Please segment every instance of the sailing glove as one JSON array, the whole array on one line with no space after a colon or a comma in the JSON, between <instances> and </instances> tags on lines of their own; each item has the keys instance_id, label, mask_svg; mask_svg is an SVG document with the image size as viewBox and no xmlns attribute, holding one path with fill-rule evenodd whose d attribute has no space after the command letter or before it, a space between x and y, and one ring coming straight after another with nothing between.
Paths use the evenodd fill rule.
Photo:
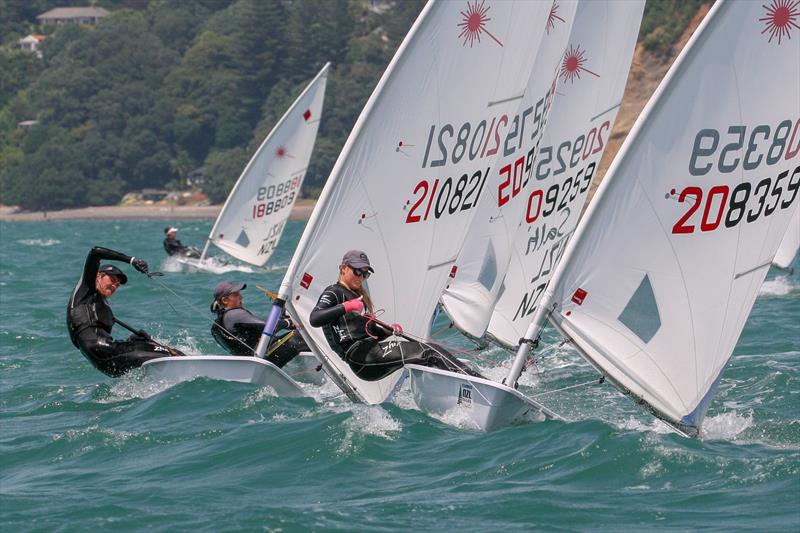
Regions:
<instances>
[{"instance_id":1,"label":"sailing glove","mask_svg":"<svg viewBox=\"0 0 800 533\"><path fill-rule=\"evenodd\" d=\"M344 302L343 304L345 312L348 313L352 312L361 313L364 309L364 305L363 301L360 296L359 298L349 300Z\"/></svg>"},{"instance_id":2,"label":"sailing glove","mask_svg":"<svg viewBox=\"0 0 800 533\"><path fill-rule=\"evenodd\" d=\"M133 267L138 271L145 274L149 274L149 267L146 261L133 257L130 262Z\"/></svg>"}]
</instances>

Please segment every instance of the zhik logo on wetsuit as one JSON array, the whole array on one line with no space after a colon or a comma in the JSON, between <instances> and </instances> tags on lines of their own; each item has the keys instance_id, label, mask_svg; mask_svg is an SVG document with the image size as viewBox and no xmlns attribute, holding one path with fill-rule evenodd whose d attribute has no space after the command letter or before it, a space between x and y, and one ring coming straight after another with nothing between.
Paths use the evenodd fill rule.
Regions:
<instances>
[{"instance_id":1,"label":"zhik logo on wetsuit","mask_svg":"<svg viewBox=\"0 0 800 533\"><path fill-rule=\"evenodd\" d=\"M332 325L332 328L334 331L338 336L340 341L342 341L348 338L347 330L336 325Z\"/></svg>"},{"instance_id":2,"label":"zhik logo on wetsuit","mask_svg":"<svg viewBox=\"0 0 800 533\"><path fill-rule=\"evenodd\" d=\"M397 341L392 340L387 343L382 345L382 349L383 353L382 357L385 358L395 347L399 345L399 342Z\"/></svg>"}]
</instances>

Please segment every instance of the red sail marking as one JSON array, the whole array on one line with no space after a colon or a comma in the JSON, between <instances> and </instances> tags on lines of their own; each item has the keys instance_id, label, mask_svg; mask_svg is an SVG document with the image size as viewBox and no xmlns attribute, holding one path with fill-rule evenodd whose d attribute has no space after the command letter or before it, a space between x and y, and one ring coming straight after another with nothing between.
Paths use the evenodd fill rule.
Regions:
<instances>
[{"instance_id":1,"label":"red sail marking","mask_svg":"<svg viewBox=\"0 0 800 533\"><path fill-rule=\"evenodd\" d=\"M572 302L578 305L582 305L583 302L588 293L584 290L579 288L575 292L571 298Z\"/></svg>"}]
</instances>

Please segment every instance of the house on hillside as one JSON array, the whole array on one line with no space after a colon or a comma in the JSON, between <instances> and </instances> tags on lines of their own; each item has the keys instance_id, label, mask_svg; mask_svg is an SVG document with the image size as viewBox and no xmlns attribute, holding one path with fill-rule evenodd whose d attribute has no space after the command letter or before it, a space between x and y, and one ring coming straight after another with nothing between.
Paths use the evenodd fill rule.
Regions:
<instances>
[{"instance_id":1,"label":"house on hillside","mask_svg":"<svg viewBox=\"0 0 800 533\"><path fill-rule=\"evenodd\" d=\"M52 9L36 17L40 24L45 25L56 25L71 24L94 25L102 18L110 14L107 10L101 7L61 7Z\"/></svg>"},{"instance_id":2,"label":"house on hillside","mask_svg":"<svg viewBox=\"0 0 800 533\"><path fill-rule=\"evenodd\" d=\"M30 52L34 53L40 58L43 56L39 48L40 43L46 39L46 35L30 34L25 37L19 40L19 42L21 49Z\"/></svg>"}]
</instances>

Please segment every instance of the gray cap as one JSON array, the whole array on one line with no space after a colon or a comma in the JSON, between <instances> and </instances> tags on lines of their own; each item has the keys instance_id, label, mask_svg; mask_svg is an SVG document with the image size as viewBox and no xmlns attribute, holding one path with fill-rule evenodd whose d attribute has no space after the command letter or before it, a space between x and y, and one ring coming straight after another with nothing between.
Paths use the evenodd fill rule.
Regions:
<instances>
[{"instance_id":1,"label":"gray cap","mask_svg":"<svg viewBox=\"0 0 800 533\"><path fill-rule=\"evenodd\" d=\"M359 269L365 268L374 273L374 270L371 266L367 256L362 250L350 250L344 254L341 263Z\"/></svg>"},{"instance_id":2,"label":"gray cap","mask_svg":"<svg viewBox=\"0 0 800 533\"><path fill-rule=\"evenodd\" d=\"M117 267L111 264L104 264L99 267L98 270L99 273L103 273L115 276L119 281L121 285L126 284L128 279L126 275Z\"/></svg>"},{"instance_id":3,"label":"gray cap","mask_svg":"<svg viewBox=\"0 0 800 533\"><path fill-rule=\"evenodd\" d=\"M214 293L214 299L217 300L225 296L238 292L245 289L247 285L243 283L241 284L234 283L226 280L219 283L216 287Z\"/></svg>"}]
</instances>

